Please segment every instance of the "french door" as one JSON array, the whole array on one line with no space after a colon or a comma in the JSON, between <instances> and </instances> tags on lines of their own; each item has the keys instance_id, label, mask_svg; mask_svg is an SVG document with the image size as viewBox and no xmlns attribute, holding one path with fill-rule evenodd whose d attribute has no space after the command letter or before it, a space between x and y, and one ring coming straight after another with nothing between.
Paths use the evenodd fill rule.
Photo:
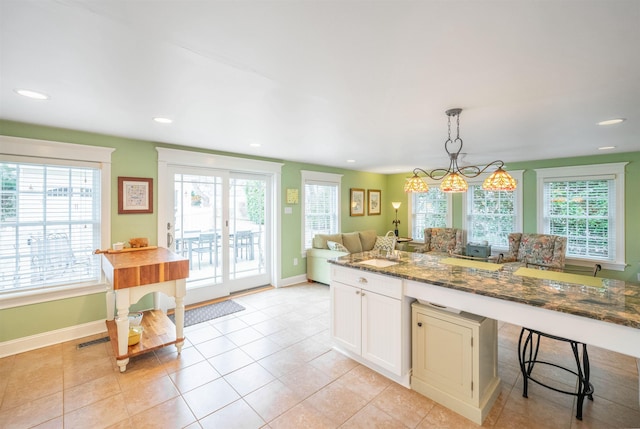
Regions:
<instances>
[{"instance_id":1,"label":"french door","mask_svg":"<svg viewBox=\"0 0 640 429\"><path fill-rule=\"evenodd\" d=\"M190 272L187 284L186 304L196 303L228 295L233 292L263 285L270 284L270 207L271 181L269 175L236 172L175 165L168 167L168 178L173 191L165 207L171 211L167 216L167 244L169 249L189 259Z\"/></svg>"}]
</instances>

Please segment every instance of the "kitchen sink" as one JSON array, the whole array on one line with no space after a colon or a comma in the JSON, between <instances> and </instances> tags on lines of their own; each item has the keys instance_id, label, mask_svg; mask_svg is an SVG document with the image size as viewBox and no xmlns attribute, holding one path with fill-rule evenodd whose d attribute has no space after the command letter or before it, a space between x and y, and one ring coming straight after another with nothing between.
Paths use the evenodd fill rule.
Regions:
<instances>
[{"instance_id":1,"label":"kitchen sink","mask_svg":"<svg viewBox=\"0 0 640 429\"><path fill-rule=\"evenodd\" d=\"M359 264L368 265L380 268L383 268L396 265L399 263L397 262L384 259L371 259L363 261L357 263Z\"/></svg>"}]
</instances>

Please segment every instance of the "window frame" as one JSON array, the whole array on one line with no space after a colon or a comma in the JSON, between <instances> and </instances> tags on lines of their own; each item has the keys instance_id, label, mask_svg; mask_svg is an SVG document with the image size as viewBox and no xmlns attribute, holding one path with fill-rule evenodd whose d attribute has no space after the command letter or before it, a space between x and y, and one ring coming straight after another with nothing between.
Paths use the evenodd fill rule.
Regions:
<instances>
[{"instance_id":1,"label":"window frame","mask_svg":"<svg viewBox=\"0 0 640 429\"><path fill-rule=\"evenodd\" d=\"M509 174L516 180L517 186L514 191L516 200L514 206L515 213L514 232L518 232L523 230L523 176L524 170L509 170ZM467 191L462 199L462 227L467 238L472 236L469 229L468 211L470 207L468 199L470 191ZM485 172L475 178L467 180L469 186L481 186L485 179L490 176L493 172ZM492 245L492 253L495 254L508 250L508 246L498 246L488 243Z\"/></svg>"},{"instance_id":2,"label":"window frame","mask_svg":"<svg viewBox=\"0 0 640 429\"><path fill-rule=\"evenodd\" d=\"M408 217L407 222L408 228L408 232L413 233L414 215L416 214L413 212L414 204L414 193L409 193L407 198L408 210ZM446 225L447 228L451 228L453 224L453 212L452 208L453 200L451 193L445 193L447 202ZM422 179L428 184L429 188L439 188L439 182L427 179ZM424 243L424 237L423 240L417 239L412 240L417 243Z\"/></svg>"},{"instance_id":3,"label":"window frame","mask_svg":"<svg viewBox=\"0 0 640 429\"><path fill-rule=\"evenodd\" d=\"M571 265L582 266L591 266L595 263L600 264L603 268L623 272L626 266L625 243L625 167L628 163L623 162L619 163L596 164L535 169L537 184L537 233L545 233L545 218L544 183L553 179L560 181L569 181L573 180L580 181L602 178L604 176L614 176L615 190L615 200L613 205L615 209L614 224L615 236L615 260L606 261L599 259L567 257L566 262Z\"/></svg>"},{"instance_id":4,"label":"window frame","mask_svg":"<svg viewBox=\"0 0 640 429\"><path fill-rule=\"evenodd\" d=\"M111 154L115 149L111 148L7 136L0 135L0 159L4 162L24 162L63 166L91 165L100 169L101 203L101 227L100 238L102 246L110 242L111 230ZM104 292L106 285L104 275L102 272L97 283L78 285L63 285L42 289L19 290L0 294L0 309L4 309Z\"/></svg>"},{"instance_id":5,"label":"window frame","mask_svg":"<svg viewBox=\"0 0 640 429\"><path fill-rule=\"evenodd\" d=\"M301 246L301 254L303 258L306 257L306 250L307 250L305 241L306 223L306 184L316 183L314 184L325 183L328 185L332 185L337 187L337 231L334 233L339 233L341 230L341 200L342 190L341 183L343 175L341 174L319 172L317 171L301 170Z\"/></svg>"}]
</instances>

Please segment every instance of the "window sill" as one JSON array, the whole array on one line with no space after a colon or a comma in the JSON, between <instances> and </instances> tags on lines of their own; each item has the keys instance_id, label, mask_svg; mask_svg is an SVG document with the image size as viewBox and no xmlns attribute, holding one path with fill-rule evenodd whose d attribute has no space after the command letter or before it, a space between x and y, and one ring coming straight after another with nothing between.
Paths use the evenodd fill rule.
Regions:
<instances>
[{"instance_id":1,"label":"window sill","mask_svg":"<svg viewBox=\"0 0 640 429\"><path fill-rule=\"evenodd\" d=\"M98 284L82 285L73 287L67 286L42 290L36 290L18 291L0 295L0 310L5 309L47 302L52 301L106 292L107 288L106 283L96 283Z\"/></svg>"}]
</instances>

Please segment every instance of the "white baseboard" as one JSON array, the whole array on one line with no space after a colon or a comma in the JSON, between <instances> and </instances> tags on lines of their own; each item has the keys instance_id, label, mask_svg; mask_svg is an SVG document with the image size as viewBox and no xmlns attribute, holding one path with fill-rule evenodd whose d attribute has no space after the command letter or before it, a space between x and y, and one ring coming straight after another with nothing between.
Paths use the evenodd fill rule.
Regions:
<instances>
[{"instance_id":1,"label":"white baseboard","mask_svg":"<svg viewBox=\"0 0 640 429\"><path fill-rule=\"evenodd\" d=\"M286 278L287 279L281 279L276 286L277 287L284 287L307 282L307 278L305 273L300 275Z\"/></svg>"},{"instance_id":2,"label":"white baseboard","mask_svg":"<svg viewBox=\"0 0 640 429\"><path fill-rule=\"evenodd\" d=\"M98 320L92 322L68 327L35 335L2 342L0 342L0 358L64 342L74 340L80 338L107 332L105 320Z\"/></svg>"}]
</instances>

